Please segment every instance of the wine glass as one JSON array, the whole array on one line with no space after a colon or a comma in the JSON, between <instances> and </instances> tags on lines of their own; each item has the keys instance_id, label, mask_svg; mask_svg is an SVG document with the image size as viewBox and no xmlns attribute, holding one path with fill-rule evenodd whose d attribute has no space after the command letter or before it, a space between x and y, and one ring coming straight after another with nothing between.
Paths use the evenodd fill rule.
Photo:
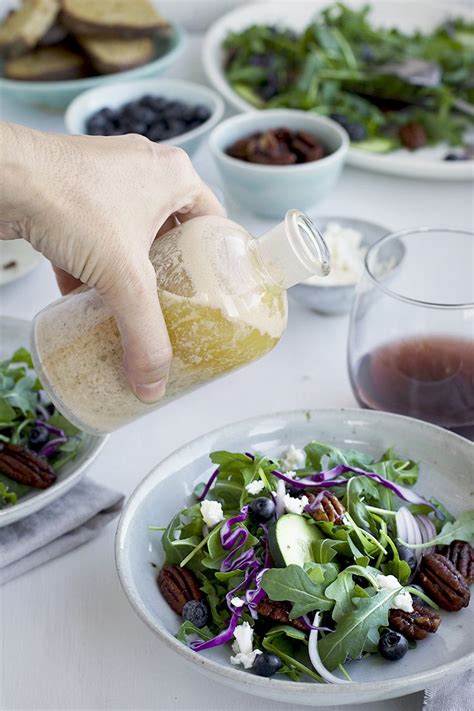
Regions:
<instances>
[{"instance_id":1,"label":"wine glass","mask_svg":"<svg viewBox=\"0 0 474 711\"><path fill-rule=\"evenodd\" d=\"M348 349L348 367L354 393L361 407L384 410L420 418L448 428L474 440L474 233L464 230L421 228L386 236L371 247L366 255L364 272L357 289L351 315Z\"/></svg>"}]
</instances>

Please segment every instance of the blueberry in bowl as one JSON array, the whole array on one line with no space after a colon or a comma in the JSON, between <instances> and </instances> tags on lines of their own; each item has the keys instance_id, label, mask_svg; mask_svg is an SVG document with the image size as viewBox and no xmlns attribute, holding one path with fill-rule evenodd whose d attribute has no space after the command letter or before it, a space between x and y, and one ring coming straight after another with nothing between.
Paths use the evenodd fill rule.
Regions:
<instances>
[{"instance_id":1,"label":"blueberry in bowl","mask_svg":"<svg viewBox=\"0 0 474 711\"><path fill-rule=\"evenodd\" d=\"M177 80L145 80L140 82L116 84L86 92L75 99L68 108L65 115L65 124L69 133L99 136L114 136L134 133L141 135L156 143L166 143L179 146L192 155L206 135L219 121L223 113L223 102L213 90L195 83Z\"/></svg>"}]
</instances>

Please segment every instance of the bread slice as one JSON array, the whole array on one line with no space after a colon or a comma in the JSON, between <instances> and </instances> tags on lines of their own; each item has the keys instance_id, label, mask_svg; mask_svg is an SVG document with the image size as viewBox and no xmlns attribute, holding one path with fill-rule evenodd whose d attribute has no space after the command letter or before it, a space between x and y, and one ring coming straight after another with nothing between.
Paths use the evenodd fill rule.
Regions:
<instances>
[{"instance_id":1,"label":"bread slice","mask_svg":"<svg viewBox=\"0 0 474 711\"><path fill-rule=\"evenodd\" d=\"M98 73L103 74L108 74L127 70L143 65L153 58L155 51L154 42L149 38L125 39L101 38L78 36L76 39Z\"/></svg>"},{"instance_id":2,"label":"bread slice","mask_svg":"<svg viewBox=\"0 0 474 711\"><path fill-rule=\"evenodd\" d=\"M155 10L149 0L62 0L62 21L74 34L91 36L132 38L152 36L170 26Z\"/></svg>"},{"instance_id":3,"label":"bread slice","mask_svg":"<svg viewBox=\"0 0 474 711\"><path fill-rule=\"evenodd\" d=\"M8 60L4 67L4 77L20 81L49 81L81 78L90 74L90 67L85 57L65 46L58 45L54 46L38 48L22 56Z\"/></svg>"},{"instance_id":4,"label":"bread slice","mask_svg":"<svg viewBox=\"0 0 474 711\"><path fill-rule=\"evenodd\" d=\"M59 0L25 0L18 10L11 12L0 26L0 53L9 56L17 56L33 48L48 31L54 23L59 12L60 6Z\"/></svg>"}]
</instances>

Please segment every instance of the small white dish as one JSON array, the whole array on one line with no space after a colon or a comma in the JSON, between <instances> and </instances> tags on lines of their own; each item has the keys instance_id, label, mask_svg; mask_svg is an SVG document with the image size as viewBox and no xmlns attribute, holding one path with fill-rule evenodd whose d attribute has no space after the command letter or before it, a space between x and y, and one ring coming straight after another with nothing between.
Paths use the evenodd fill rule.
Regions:
<instances>
[{"instance_id":1,"label":"small white dish","mask_svg":"<svg viewBox=\"0 0 474 711\"><path fill-rule=\"evenodd\" d=\"M122 82L92 89L81 94L70 104L66 111L64 120L67 131L71 134L82 134L87 135L86 124L88 118L97 111L105 107L115 109L130 101L136 100L147 94L161 96L169 100L181 101L190 105L202 104L209 108L211 115L206 121L196 128L170 139L161 141L160 145L172 145L181 147L190 154L194 152L208 133L220 120L224 112L224 103L218 94L208 87L192 82L174 79L147 79L130 82Z\"/></svg>"},{"instance_id":2,"label":"small white dish","mask_svg":"<svg viewBox=\"0 0 474 711\"><path fill-rule=\"evenodd\" d=\"M43 257L29 243L24 240L19 239L17 240L0 240L0 287L16 280L29 273L38 266L43 261Z\"/></svg>"},{"instance_id":3,"label":"small white dish","mask_svg":"<svg viewBox=\"0 0 474 711\"><path fill-rule=\"evenodd\" d=\"M331 191L339 179L349 146L349 139L346 131L334 120L309 112L286 109L275 109L266 111L244 113L224 120L213 131L209 139L209 145L223 182L223 186L229 198L260 216L282 219L287 211L293 208L309 210ZM230 156L225 152L235 141L255 133L282 127L295 131L305 131L320 139L328 154L319 160L293 165L266 165L247 162Z\"/></svg>"},{"instance_id":4,"label":"small white dish","mask_svg":"<svg viewBox=\"0 0 474 711\"><path fill-rule=\"evenodd\" d=\"M46 489L34 489L19 499L15 505L0 509L0 528L20 520L42 509L64 494L80 481L105 444L107 438L90 435L86 435L84 442L75 459L66 463L60 470L56 481L52 486ZM30 336L31 325L29 321L6 317L0 317L0 361L8 358L20 347L28 348Z\"/></svg>"},{"instance_id":5,"label":"small white dish","mask_svg":"<svg viewBox=\"0 0 474 711\"><path fill-rule=\"evenodd\" d=\"M448 676L465 671L474 664L471 630L474 626L474 604L458 613L442 613L443 621L438 633L423 641L403 659L392 665L376 655L347 667L354 683L334 685L290 681L283 678L264 679L230 665L231 650L225 645L203 653L196 653L174 638L181 622L162 597L156 583L157 569L163 562L160 533L147 530L150 525L164 526L189 501L195 484L208 478L212 470L209 453L216 450L259 451L278 457L290 442L299 447L316 438L342 447L355 448L378 456L392 445L400 455L422 463L417 491L437 498L456 514L472 506L472 463L474 456L474 445L467 440L438 427L406 417L386 413L355 410L319 410L286 412L253 418L222 427L187 444L157 465L131 496L121 516L116 537L116 563L121 583L128 598L138 615L156 634L163 647L157 649L157 654L177 653L176 663L186 662L206 676L236 689L291 705L302 704L315 707L365 703L409 694L445 680Z\"/></svg>"},{"instance_id":6,"label":"small white dish","mask_svg":"<svg viewBox=\"0 0 474 711\"><path fill-rule=\"evenodd\" d=\"M342 285L332 284L311 284L303 282L292 287L289 292L292 297L312 310L318 313L331 316L347 314L351 309L355 293L356 282ZM392 231L378 224L362 219L346 217L320 217L312 218L313 223L323 235L328 223L336 223L342 227L354 229L362 235L361 247L367 249L380 239ZM361 260L361 274L363 268L364 256ZM400 250L399 261L404 257Z\"/></svg>"},{"instance_id":7,"label":"small white dish","mask_svg":"<svg viewBox=\"0 0 474 711\"><path fill-rule=\"evenodd\" d=\"M286 26L298 31L303 30L313 19L315 15L330 4L329 0L273 0L269 2L262 2L243 5L225 14L212 24L205 37L202 54L205 71L211 83L234 108L246 112L257 110L235 92L228 82L224 73L222 44L229 33L241 31L255 24ZM404 149L392 153L382 154L370 153L354 147L349 148L347 163L369 171L413 178L433 180L474 180L474 161L447 162L440 158L448 151L439 146L429 147L413 152ZM376 26L395 27L406 32L417 30L429 31L449 18L456 16L463 17L469 23L472 19L472 14L468 6L453 2L422 0L385 0L372 4L370 18ZM358 6L365 3L361 0L349 4Z\"/></svg>"}]
</instances>

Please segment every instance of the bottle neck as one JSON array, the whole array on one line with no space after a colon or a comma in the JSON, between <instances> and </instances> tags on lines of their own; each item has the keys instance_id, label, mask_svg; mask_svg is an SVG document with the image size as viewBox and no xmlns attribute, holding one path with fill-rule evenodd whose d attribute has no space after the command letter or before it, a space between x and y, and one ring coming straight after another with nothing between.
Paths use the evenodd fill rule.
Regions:
<instances>
[{"instance_id":1,"label":"bottle neck","mask_svg":"<svg viewBox=\"0 0 474 711\"><path fill-rule=\"evenodd\" d=\"M327 276L331 268L331 260L329 251L323 237L306 215L298 210L294 209L287 212L284 221L280 223L253 241L260 261L273 282L283 289L287 289L314 275Z\"/></svg>"}]
</instances>

